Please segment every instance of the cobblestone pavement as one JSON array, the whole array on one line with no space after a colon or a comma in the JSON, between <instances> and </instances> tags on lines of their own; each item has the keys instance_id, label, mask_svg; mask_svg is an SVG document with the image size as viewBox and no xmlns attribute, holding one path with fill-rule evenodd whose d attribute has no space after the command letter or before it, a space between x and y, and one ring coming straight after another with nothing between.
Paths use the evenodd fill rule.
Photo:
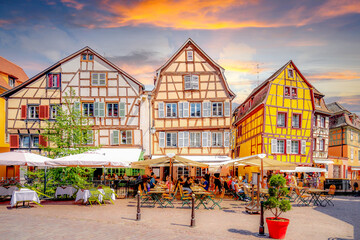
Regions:
<instances>
[{"instance_id":1,"label":"cobblestone pavement","mask_svg":"<svg viewBox=\"0 0 360 240\"><path fill-rule=\"evenodd\" d=\"M31 208L22 208L14 209L9 207L9 201L0 203L0 239L138 239L237 239L256 239L269 237L259 237L257 234L259 226L259 215L249 215L244 212L244 203L227 199L222 202L223 209L209 210L201 209L196 211L196 228L189 228L191 209L181 209L178 202L173 209L149 208L142 208L140 222L135 221L136 213L136 199L116 199L115 205L89 206L76 204L72 201L43 201L44 208L35 205ZM348 197L337 197L334 201L336 207L299 207L295 205L292 211L283 214L283 216L291 220L288 230L287 239L360 239L360 198ZM265 216L270 216L270 212L266 212Z\"/></svg>"}]
</instances>

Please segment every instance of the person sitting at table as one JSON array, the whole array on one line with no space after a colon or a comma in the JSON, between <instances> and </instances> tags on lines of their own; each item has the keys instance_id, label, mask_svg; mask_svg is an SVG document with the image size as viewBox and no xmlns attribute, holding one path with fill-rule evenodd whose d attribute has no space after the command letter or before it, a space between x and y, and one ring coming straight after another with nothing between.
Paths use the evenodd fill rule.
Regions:
<instances>
[{"instance_id":1,"label":"person sitting at table","mask_svg":"<svg viewBox=\"0 0 360 240\"><path fill-rule=\"evenodd\" d=\"M126 173L124 173L123 178L124 180L128 181L129 179L129 178Z\"/></svg>"},{"instance_id":2,"label":"person sitting at table","mask_svg":"<svg viewBox=\"0 0 360 240\"><path fill-rule=\"evenodd\" d=\"M150 188L154 188L156 183L156 179L155 181L156 176L152 171L151 175L150 184Z\"/></svg>"},{"instance_id":3,"label":"person sitting at table","mask_svg":"<svg viewBox=\"0 0 360 240\"><path fill-rule=\"evenodd\" d=\"M192 192L191 188L191 184L190 179L186 177L184 182L183 185L183 191L187 191L188 195L189 194Z\"/></svg>"},{"instance_id":4,"label":"person sitting at table","mask_svg":"<svg viewBox=\"0 0 360 240\"><path fill-rule=\"evenodd\" d=\"M199 185L204 188L204 190L208 191L209 187L209 182L204 178L206 177L202 177L201 180L200 184Z\"/></svg>"}]
</instances>

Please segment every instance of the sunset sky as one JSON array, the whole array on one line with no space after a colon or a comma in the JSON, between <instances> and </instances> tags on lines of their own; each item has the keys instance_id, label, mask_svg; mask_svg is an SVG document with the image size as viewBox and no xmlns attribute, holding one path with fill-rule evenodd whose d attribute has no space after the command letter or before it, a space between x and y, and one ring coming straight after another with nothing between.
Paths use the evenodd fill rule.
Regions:
<instances>
[{"instance_id":1,"label":"sunset sky","mask_svg":"<svg viewBox=\"0 0 360 240\"><path fill-rule=\"evenodd\" d=\"M188 38L192 38L204 51L225 69L225 76L232 89L237 95L235 101L239 103L246 98L250 91L288 61L292 59L303 74L319 91L325 94L327 103L338 101L351 111L360 114L360 0L301 1L277 0L158 0L133 1L103 0L14 0L0 2L0 55L21 66L30 77L43 70L54 63L85 46L89 46L113 62L151 89L154 73Z\"/></svg>"}]
</instances>

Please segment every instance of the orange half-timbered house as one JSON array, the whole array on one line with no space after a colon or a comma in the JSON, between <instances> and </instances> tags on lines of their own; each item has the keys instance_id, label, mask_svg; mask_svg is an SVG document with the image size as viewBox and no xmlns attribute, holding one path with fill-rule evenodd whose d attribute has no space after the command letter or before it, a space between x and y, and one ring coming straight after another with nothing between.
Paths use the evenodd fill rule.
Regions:
<instances>
[{"instance_id":1,"label":"orange half-timbered house","mask_svg":"<svg viewBox=\"0 0 360 240\"><path fill-rule=\"evenodd\" d=\"M22 149L36 152L40 151L39 146L48 144L40 134L46 125L46 120L55 119L57 106L63 105L65 97L69 97L70 91L75 93L77 99L73 107L79 109L93 127L90 133L92 137L87 144L115 149L128 148L142 148L143 142L143 134L140 128L140 107L142 103L143 85L128 74L90 48L85 47L51 66L22 84L6 92L2 96L7 99L6 118L7 123L6 131L9 136L11 149Z\"/></svg>"},{"instance_id":2,"label":"orange half-timbered house","mask_svg":"<svg viewBox=\"0 0 360 240\"><path fill-rule=\"evenodd\" d=\"M152 136L151 152L154 158L172 153L186 157L192 160L206 162L223 161L229 159L229 145L231 122L231 113L232 101L236 95L230 89L226 81L224 74L224 69L212 60L192 39L188 39L172 57L161 67L156 71L155 82L155 87L152 93L152 128L155 132ZM186 167L175 168L173 176L187 175L195 175L196 170L198 175L201 175L201 169L190 169ZM160 171L161 178L168 174L169 169L164 169L166 172Z\"/></svg>"},{"instance_id":3,"label":"orange half-timbered house","mask_svg":"<svg viewBox=\"0 0 360 240\"><path fill-rule=\"evenodd\" d=\"M241 105L234 111L233 134L235 137L232 152L234 158L243 157L264 153L270 158L302 165L312 165L312 131L313 111L314 107L313 100L313 88L291 60L271 76L256 88L253 91Z\"/></svg>"}]
</instances>

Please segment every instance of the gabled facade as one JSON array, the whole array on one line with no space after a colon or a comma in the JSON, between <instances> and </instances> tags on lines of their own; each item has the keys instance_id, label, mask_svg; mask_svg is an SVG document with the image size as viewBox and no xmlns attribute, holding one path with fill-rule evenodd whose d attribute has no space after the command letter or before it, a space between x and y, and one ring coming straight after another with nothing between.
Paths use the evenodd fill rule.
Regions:
<instances>
[{"instance_id":1,"label":"gabled facade","mask_svg":"<svg viewBox=\"0 0 360 240\"><path fill-rule=\"evenodd\" d=\"M216 63L192 40L188 39L183 45L161 68L157 70L155 78L155 87L152 93L152 98L151 102L152 110L152 122L151 127L156 130L151 139L152 143L151 153L153 157L167 155L165 154L172 153L193 159L193 160L206 161L210 158L222 157L226 158L229 154L229 150L231 119L231 113L232 101L235 95L230 89L226 81L224 74L224 69ZM178 170L178 176L191 174L191 172L183 169Z\"/></svg>"},{"instance_id":2,"label":"gabled facade","mask_svg":"<svg viewBox=\"0 0 360 240\"><path fill-rule=\"evenodd\" d=\"M89 144L110 148L135 147L142 147L142 132L140 128L140 114L141 96L143 92L143 85L136 80L90 48L86 47L61 60L37 75L13 89L6 92L2 95L7 101L6 118L7 122L6 131L9 136L10 145L11 149L21 149L33 151L39 151L39 146L48 144L39 134L46 125L46 120L54 119L56 115L56 107L61 105L72 90L79 99L72 107L80 109L83 115L88 118L90 124L94 125L91 134L94 138L89 140Z\"/></svg>"},{"instance_id":3,"label":"gabled facade","mask_svg":"<svg viewBox=\"0 0 360 240\"><path fill-rule=\"evenodd\" d=\"M313 100L313 88L291 60L269 78L256 88L253 91L248 97L234 112L233 133L235 137L232 153L234 158L248 156L256 154L264 153L269 157L281 161L296 163L302 165L312 165L312 139L313 111L314 107Z\"/></svg>"},{"instance_id":4,"label":"gabled facade","mask_svg":"<svg viewBox=\"0 0 360 240\"><path fill-rule=\"evenodd\" d=\"M352 113L336 102L327 105L328 109L332 112L332 116L330 118L330 131L329 152L329 156L339 157L339 158L343 159L335 162L333 168L333 176L336 178L340 178L359 179L360 161L360 118L356 114Z\"/></svg>"},{"instance_id":5,"label":"gabled facade","mask_svg":"<svg viewBox=\"0 0 360 240\"><path fill-rule=\"evenodd\" d=\"M314 104L315 108L314 112L313 131L313 157L314 163L322 162L328 158L329 134L329 119L331 112L327 108L324 99L324 95L318 91L319 90L314 89Z\"/></svg>"}]
</instances>

